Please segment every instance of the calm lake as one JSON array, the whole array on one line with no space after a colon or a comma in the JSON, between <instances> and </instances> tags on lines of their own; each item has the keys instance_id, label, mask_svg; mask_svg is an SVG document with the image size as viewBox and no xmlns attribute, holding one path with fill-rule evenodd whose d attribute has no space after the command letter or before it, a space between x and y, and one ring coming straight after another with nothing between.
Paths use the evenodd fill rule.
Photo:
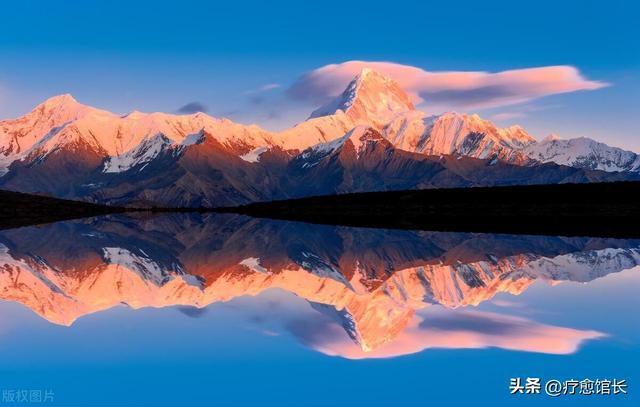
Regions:
<instances>
[{"instance_id":1,"label":"calm lake","mask_svg":"<svg viewBox=\"0 0 640 407\"><path fill-rule=\"evenodd\" d=\"M45 404L64 406L257 406L407 406L488 404L640 406L640 240L410 231L323 226L218 214L168 214L150 216L109 216L0 231L0 386L3 398L0 405ZM574 394L546 395L545 384L550 381L585 381L626 381L625 394L581 394L579 384ZM540 378L541 392L511 394L511 379ZM18 400L28 392L29 400Z\"/></svg>"}]
</instances>

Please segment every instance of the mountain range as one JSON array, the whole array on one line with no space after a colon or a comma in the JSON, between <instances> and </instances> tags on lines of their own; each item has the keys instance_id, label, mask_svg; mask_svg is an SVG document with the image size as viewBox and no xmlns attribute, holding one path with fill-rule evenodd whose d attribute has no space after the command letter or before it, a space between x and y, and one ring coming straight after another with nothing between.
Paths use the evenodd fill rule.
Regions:
<instances>
[{"instance_id":1,"label":"mountain range","mask_svg":"<svg viewBox=\"0 0 640 407\"><path fill-rule=\"evenodd\" d=\"M631 180L640 180L640 158L637 154L583 138L567 140L551 137L538 142L520 126L500 128L478 116L450 112L439 115L429 115L416 109L408 95L392 80L371 69L363 69L341 95L313 112L308 119L285 131L271 132L254 125L244 125L198 113L189 115L132 112L122 116L80 104L70 94L52 97L21 118L0 121L0 188L117 205L192 207L230 206L258 201L352 192L429 188Z\"/></svg>"}]
</instances>

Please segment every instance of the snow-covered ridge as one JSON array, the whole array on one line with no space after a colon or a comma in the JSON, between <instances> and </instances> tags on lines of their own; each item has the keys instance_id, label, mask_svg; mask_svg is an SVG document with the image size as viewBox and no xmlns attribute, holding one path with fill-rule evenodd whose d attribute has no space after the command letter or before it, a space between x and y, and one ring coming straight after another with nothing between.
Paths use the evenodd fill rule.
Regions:
<instances>
[{"instance_id":1,"label":"snow-covered ridge","mask_svg":"<svg viewBox=\"0 0 640 407\"><path fill-rule=\"evenodd\" d=\"M582 137L573 139L563 140L552 134L540 142L526 146L522 151L531 158L542 163L552 162L557 164L603 171L629 171L636 172L640 171L640 155L633 152L610 146L591 139Z\"/></svg>"},{"instance_id":2,"label":"snow-covered ridge","mask_svg":"<svg viewBox=\"0 0 640 407\"><path fill-rule=\"evenodd\" d=\"M324 143L320 143L302 152L297 158L304 161L301 167L306 168L315 166L323 158L334 153L341 148L348 142L352 144L359 158L368 143L383 140L381 136L376 130L369 126L360 125L355 127L343 136L332 141Z\"/></svg>"},{"instance_id":3,"label":"snow-covered ridge","mask_svg":"<svg viewBox=\"0 0 640 407\"><path fill-rule=\"evenodd\" d=\"M455 112L450 112L435 116L429 116L423 112L413 111L398 115L383 128L383 136L395 146L404 150L430 155L453 154L468 156L484 159L496 156L503 160L519 162L517 155L518 150L536 141L535 139L520 127L498 128L492 122L482 119L477 115L460 114Z\"/></svg>"},{"instance_id":4,"label":"snow-covered ridge","mask_svg":"<svg viewBox=\"0 0 640 407\"><path fill-rule=\"evenodd\" d=\"M0 122L0 175L13 161L27 158L41 160L51 153L71 145L84 144L105 157L106 163L104 169L107 173L125 171L138 164L148 162L169 145L184 147L200 143L203 132L208 133L220 143L231 149L273 145L273 135L255 125L244 126L225 119L217 119L202 113L187 115L179 115L160 113L144 113L135 111L123 116L86 106L79 103L69 95L61 95L49 99L21 118Z\"/></svg>"},{"instance_id":5,"label":"snow-covered ridge","mask_svg":"<svg viewBox=\"0 0 640 407\"><path fill-rule=\"evenodd\" d=\"M203 131L186 136L179 144L170 139L163 134L159 133L152 137L147 137L140 142L137 146L123 154L118 156L111 156L107 158L104 165L103 172L108 173L114 173L126 171L138 166L143 165L137 171L141 171L145 168L147 164L164 152L170 151L174 155L179 154L185 147L202 143L205 137Z\"/></svg>"}]
</instances>

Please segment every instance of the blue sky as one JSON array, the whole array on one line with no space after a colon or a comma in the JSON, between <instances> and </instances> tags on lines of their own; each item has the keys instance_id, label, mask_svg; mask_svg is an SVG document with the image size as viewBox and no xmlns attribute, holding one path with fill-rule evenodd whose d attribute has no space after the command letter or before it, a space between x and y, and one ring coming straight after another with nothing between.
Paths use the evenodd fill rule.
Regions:
<instances>
[{"instance_id":1,"label":"blue sky","mask_svg":"<svg viewBox=\"0 0 640 407\"><path fill-rule=\"evenodd\" d=\"M301 75L324 66L352 60L385 61L417 67L430 72L451 71L481 71L492 72L561 65L576 67L582 79L610 85L602 88L536 97L520 103L490 107L453 106L456 110L476 112L502 125L521 124L538 138L554 132L564 137L587 136L640 152L637 123L640 112L640 48L638 44L640 7L631 1L541 1L526 3L507 1L408 2L344 1L302 2L289 1L199 2L185 0L181 2L147 1L130 2L108 1L79 2L17 1L4 4L0 30L0 117L17 117L51 95L70 93L84 103L123 113L133 110L175 112L187 103L199 102L210 114L246 123L254 122L271 129L282 128L302 119L315 107L311 100L292 100L286 91ZM437 114L440 108L426 99L420 108Z\"/></svg>"}]
</instances>

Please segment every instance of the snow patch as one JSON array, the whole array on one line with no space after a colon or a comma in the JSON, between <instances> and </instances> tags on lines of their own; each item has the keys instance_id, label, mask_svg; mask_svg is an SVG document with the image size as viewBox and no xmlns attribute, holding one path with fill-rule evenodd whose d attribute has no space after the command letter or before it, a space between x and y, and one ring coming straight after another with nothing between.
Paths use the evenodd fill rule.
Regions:
<instances>
[{"instance_id":1,"label":"snow patch","mask_svg":"<svg viewBox=\"0 0 640 407\"><path fill-rule=\"evenodd\" d=\"M250 257L241 261L239 264L259 273L268 273L267 269L260 265L260 258Z\"/></svg>"},{"instance_id":2,"label":"snow patch","mask_svg":"<svg viewBox=\"0 0 640 407\"><path fill-rule=\"evenodd\" d=\"M356 126L343 136L332 141L318 144L305 151L301 156L304 159L313 157L317 159L331 154L339 149L345 144L347 140L351 140L356 152L360 153L367 141L371 141L366 136L368 131L371 131L371 127L367 126ZM316 162L312 163L308 163L308 166L312 166L318 163Z\"/></svg>"},{"instance_id":3,"label":"snow patch","mask_svg":"<svg viewBox=\"0 0 640 407\"><path fill-rule=\"evenodd\" d=\"M260 158L260 156L268 150L268 147L258 147L254 149L245 154L241 155L240 158L246 162L255 163L259 162Z\"/></svg>"},{"instance_id":4,"label":"snow patch","mask_svg":"<svg viewBox=\"0 0 640 407\"><path fill-rule=\"evenodd\" d=\"M193 134L189 135L180 143L182 146L186 146L199 144L203 143L205 138L203 132Z\"/></svg>"}]
</instances>

